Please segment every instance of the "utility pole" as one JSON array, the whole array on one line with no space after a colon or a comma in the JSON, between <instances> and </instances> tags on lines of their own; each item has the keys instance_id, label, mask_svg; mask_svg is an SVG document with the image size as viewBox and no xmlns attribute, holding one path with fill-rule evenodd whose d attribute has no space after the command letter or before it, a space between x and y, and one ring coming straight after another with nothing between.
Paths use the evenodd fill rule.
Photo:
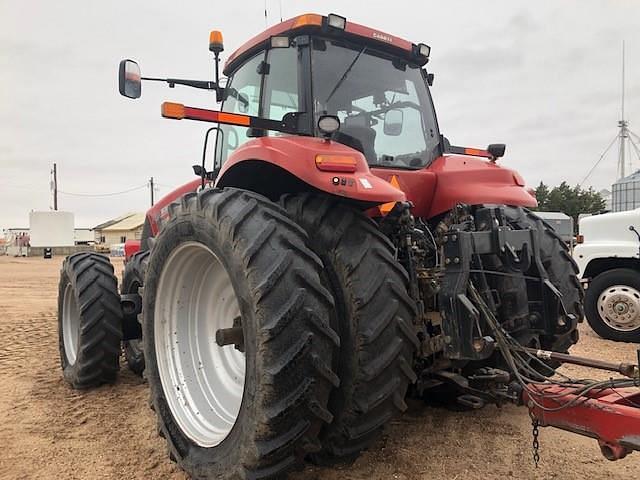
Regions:
<instances>
[{"instance_id":1,"label":"utility pole","mask_svg":"<svg viewBox=\"0 0 640 480\"><path fill-rule=\"evenodd\" d=\"M154 181L153 177L150 177L149 183L150 189L150 194L151 206L154 206Z\"/></svg>"},{"instance_id":2,"label":"utility pole","mask_svg":"<svg viewBox=\"0 0 640 480\"><path fill-rule=\"evenodd\" d=\"M53 165L53 202L54 210L56 211L58 210L57 193L57 165L55 162Z\"/></svg>"}]
</instances>

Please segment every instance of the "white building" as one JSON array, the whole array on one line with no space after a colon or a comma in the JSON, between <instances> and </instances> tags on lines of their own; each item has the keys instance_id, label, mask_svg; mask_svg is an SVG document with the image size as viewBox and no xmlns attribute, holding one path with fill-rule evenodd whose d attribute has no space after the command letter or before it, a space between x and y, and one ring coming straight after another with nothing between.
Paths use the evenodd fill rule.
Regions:
<instances>
[{"instance_id":1,"label":"white building","mask_svg":"<svg viewBox=\"0 0 640 480\"><path fill-rule=\"evenodd\" d=\"M30 243L31 247L71 247L75 245L74 234L74 214L71 212L55 211L33 211L29 213L29 221Z\"/></svg>"}]
</instances>

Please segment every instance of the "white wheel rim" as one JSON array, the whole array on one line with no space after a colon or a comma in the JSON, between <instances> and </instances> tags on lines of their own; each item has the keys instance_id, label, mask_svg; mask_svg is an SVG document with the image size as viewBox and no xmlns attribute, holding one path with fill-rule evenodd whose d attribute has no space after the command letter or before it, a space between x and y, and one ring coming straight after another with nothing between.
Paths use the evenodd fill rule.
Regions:
<instances>
[{"instance_id":1,"label":"white wheel rim","mask_svg":"<svg viewBox=\"0 0 640 480\"><path fill-rule=\"evenodd\" d=\"M608 326L618 331L627 332L640 328L640 292L632 287L621 285L616 285L608 288L603 291L598 298L597 307L601 317Z\"/></svg>"},{"instance_id":2,"label":"white wheel rim","mask_svg":"<svg viewBox=\"0 0 640 480\"><path fill-rule=\"evenodd\" d=\"M67 362L70 365L74 365L76 361L80 323L80 316L72 285L68 283L65 288L63 296L63 301L62 324L64 349Z\"/></svg>"},{"instance_id":3,"label":"white wheel rim","mask_svg":"<svg viewBox=\"0 0 640 480\"><path fill-rule=\"evenodd\" d=\"M218 257L205 245L195 242L187 242L176 248L170 255L162 269L157 291L154 318L155 350L159 375L167 403L176 422L184 434L199 446L213 447L221 443L228 435L236 422L243 397L245 374L245 355L232 345L221 347L214 341L217 329L233 327L233 320L240 316L240 309L229 275Z\"/></svg>"}]
</instances>

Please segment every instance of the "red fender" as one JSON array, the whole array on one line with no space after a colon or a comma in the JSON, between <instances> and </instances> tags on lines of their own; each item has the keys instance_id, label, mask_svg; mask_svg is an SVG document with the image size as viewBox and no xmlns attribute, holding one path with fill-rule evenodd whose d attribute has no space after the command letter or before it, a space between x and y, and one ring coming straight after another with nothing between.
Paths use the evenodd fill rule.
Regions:
<instances>
[{"instance_id":1,"label":"red fender","mask_svg":"<svg viewBox=\"0 0 640 480\"><path fill-rule=\"evenodd\" d=\"M156 236L161 228L163 220L165 222L169 215L168 210L168 205L178 200L187 193L197 191L201 184L202 180L199 178L183 185L172 191L163 197L148 210L146 214L146 218L150 225L153 236Z\"/></svg>"},{"instance_id":2,"label":"red fender","mask_svg":"<svg viewBox=\"0 0 640 480\"><path fill-rule=\"evenodd\" d=\"M412 212L415 216L431 218L452 209L458 203L473 205L482 204L496 204L529 207L537 207L537 201L525 187L525 182L517 172L477 157L458 155L447 155L438 158L424 169L415 171L400 169L387 169L373 168L371 172L389 182L395 175L400 188L414 204Z\"/></svg>"},{"instance_id":3,"label":"red fender","mask_svg":"<svg viewBox=\"0 0 640 480\"><path fill-rule=\"evenodd\" d=\"M216 186L239 186L231 180L233 171L246 162L265 162L288 172L310 186L327 193L374 205L406 200L405 194L384 180L371 173L363 155L354 149L336 142L314 137L294 136L287 135L274 137L261 137L250 140L239 147L232 153L219 174ZM327 155L348 156L354 158L356 163L354 172L320 171L316 165L316 155ZM261 182L270 182L270 177L260 179ZM246 178L246 173L242 175Z\"/></svg>"}]
</instances>

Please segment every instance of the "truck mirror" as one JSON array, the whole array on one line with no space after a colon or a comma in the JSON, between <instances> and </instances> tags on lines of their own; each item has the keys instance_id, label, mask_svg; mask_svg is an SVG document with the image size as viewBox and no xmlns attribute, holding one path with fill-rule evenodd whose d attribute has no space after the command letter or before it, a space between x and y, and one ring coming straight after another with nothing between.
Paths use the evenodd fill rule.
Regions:
<instances>
[{"instance_id":1,"label":"truck mirror","mask_svg":"<svg viewBox=\"0 0 640 480\"><path fill-rule=\"evenodd\" d=\"M384 123L384 129L383 127L384 134L391 136L398 136L402 133L403 123L403 111L398 109L392 109L385 112Z\"/></svg>"},{"instance_id":2,"label":"truck mirror","mask_svg":"<svg viewBox=\"0 0 640 480\"><path fill-rule=\"evenodd\" d=\"M128 98L135 99L141 97L141 75L139 65L134 60L125 59L120 62L119 67L119 90L120 94Z\"/></svg>"}]
</instances>

